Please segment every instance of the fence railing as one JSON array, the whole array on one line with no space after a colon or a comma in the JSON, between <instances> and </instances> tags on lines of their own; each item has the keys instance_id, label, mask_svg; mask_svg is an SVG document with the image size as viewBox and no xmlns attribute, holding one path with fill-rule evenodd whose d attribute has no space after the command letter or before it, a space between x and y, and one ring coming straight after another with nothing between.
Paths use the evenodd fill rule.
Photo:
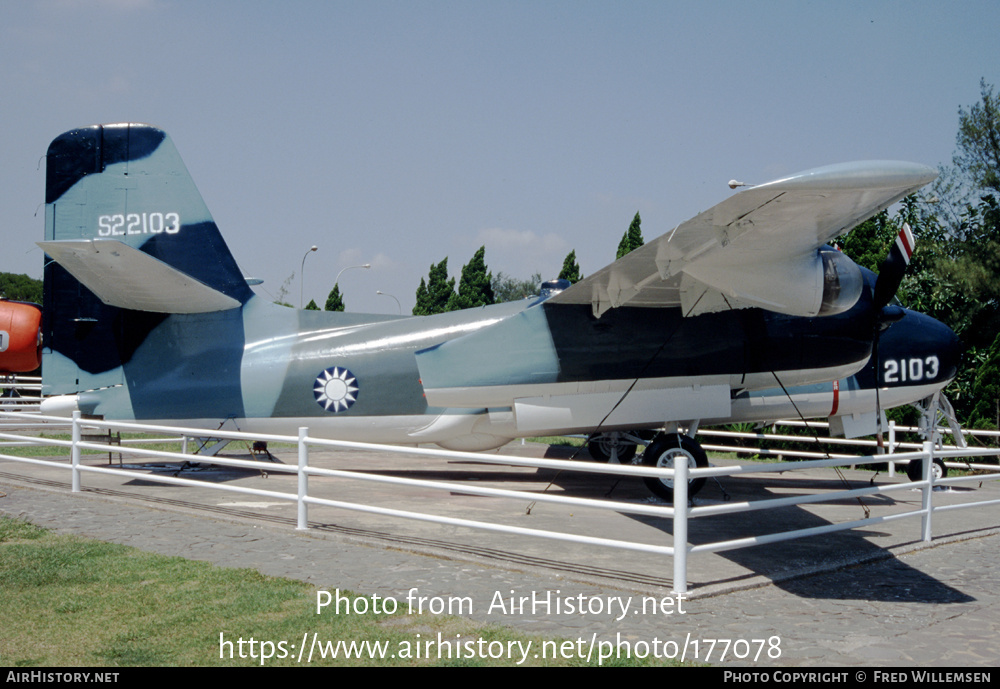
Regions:
<instances>
[{"instance_id":1,"label":"fence railing","mask_svg":"<svg viewBox=\"0 0 1000 689\"><path fill-rule=\"evenodd\" d=\"M858 489L721 504L688 504L688 479L708 477L737 476L886 462L886 456L848 456L797 462L759 463L692 469L680 462L672 469L520 457L330 440L310 436L308 428L300 428L297 436L246 433L84 419L77 413L71 421L32 414L0 412L0 418L19 424L38 422L69 425L71 440L46 439L14 432L0 432L2 444L58 446L68 453L72 492L81 491L84 475L90 473L134 478L134 471L81 463L83 450L109 451L108 444L83 440L86 428L123 432L152 433L237 440L293 443L297 447L298 465L267 464L267 472L286 472L297 476L296 493L205 482L159 474L144 476L145 480L169 484L227 491L297 503L297 529L309 529L309 507L320 506L495 532L559 540L591 546L610 547L672 557L674 590L680 594L688 591L687 562L689 554L723 551L861 527L910 517L921 518L920 538L931 541L933 512L996 505L1000 500L983 500L957 505L933 506L933 486L984 480L980 475L935 480L930 468L933 458L999 457L1000 450L943 451L926 441L919 451L893 454L894 462L924 460L922 481L872 486ZM411 486L474 495L518 499L673 519L672 545L660 545L494 523L341 500L325 499L309 492L309 481L315 477ZM674 505L660 505L578 497L477 486L460 482L416 479L323 468L310 464L310 449L333 448L394 453L495 464L638 477L654 476L674 480ZM688 542L689 520L712 515L733 514L804 504L837 501L864 495L887 494L917 488L922 491L921 507L848 522L691 546ZM129 456L132 463L146 461L196 461L226 466L261 469L260 461L204 456L124 445L112 449ZM50 466L67 467L67 462L0 454L0 459Z\"/></svg>"},{"instance_id":2,"label":"fence railing","mask_svg":"<svg viewBox=\"0 0 1000 689\"><path fill-rule=\"evenodd\" d=\"M698 430L699 435L710 438L718 438L718 442L703 444L703 448L708 451L784 459L784 457L808 458L853 457L851 450L868 450L869 454L881 457L881 463L887 463L890 477L895 475L897 462L906 464L899 455L899 451L921 451L925 445L922 439L918 442L900 440L901 435L916 436L926 434L926 430L915 426L899 425L892 421L887 422L884 442L872 437L851 439L827 436L790 435L776 432L777 428L808 427L814 431L829 429L829 423L818 421L782 420L753 431L736 431L723 428L702 428ZM944 443L942 439L953 434L950 428L938 427L934 433L936 450L940 451L936 456L942 460L944 451L961 451L954 457L961 458L965 456L958 445ZM963 429L962 433L966 438L983 439L995 443L1000 437L1000 431L973 429ZM943 463L950 468L984 471L1000 471L1000 466L993 464L974 464L956 461ZM845 450L840 453L828 451L832 447L841 447ZM772 443L784 443L782 448L767 447ZM802 449L811 445L818 448L814 451ZM741 441L752 441L758 444L752 446ZM799 447L789 447L790 443Z\"/></svg>"},{"instance_id":3,"label":"fence railing","mask_svg":"<svg viewBox=\"0 0 1000 689\"><path fill-rule=\"evenodd\" d=\"M18 375L0 375L0 410L7 411L38 411L41 400L41 378Z\"/></svg>"}]
</instances>

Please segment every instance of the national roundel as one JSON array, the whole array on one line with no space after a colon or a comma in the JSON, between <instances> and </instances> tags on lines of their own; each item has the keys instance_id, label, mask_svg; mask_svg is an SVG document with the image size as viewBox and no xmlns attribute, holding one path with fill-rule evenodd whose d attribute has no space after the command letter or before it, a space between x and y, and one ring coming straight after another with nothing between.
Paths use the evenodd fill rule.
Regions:
<instances>
[{"instance_id":1,"label":"national roundel","mask_svg":"<svg viewBox=\"0 0 1000 689\"><path fill-rule=\"evenodd\" d=\"M313 391L317 403L327 411L335 413L343 411L349 408L356 402L358 397L359 385L355 376L347 368L332 367L324 370L316 378Z\"/></svg>"}]
</instances>

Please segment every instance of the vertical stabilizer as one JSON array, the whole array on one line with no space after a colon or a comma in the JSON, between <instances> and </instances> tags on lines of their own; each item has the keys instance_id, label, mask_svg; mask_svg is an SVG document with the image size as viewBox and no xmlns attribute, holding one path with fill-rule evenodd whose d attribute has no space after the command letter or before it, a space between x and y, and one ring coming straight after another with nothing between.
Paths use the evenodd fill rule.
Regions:
<instances>
[{"instance_id":1,"label":"vertical stabilizer","mask_svg":"<svg viewBox=\"0 0 1000 689\"><path fill-rule=\"evenodd\" d=\"M45 394L60 394L126 384L128 364L155 329L177 329L185 309L173 307L191 303L191 294L215 296L221 313L214 317L207 315L193 322L215 322L217 326L205 328L207 335L221 338L226 331L240 339L225 347L228 364L242 346L240 308L253 296L173 143L163 131L145 124L108 124L72 130L54 139L47 152L45 241L50 243L44 272L43 381ZM156 355L164 367L181 352L165 349ZM150 339L176 351L180 342L164 341L162 334ZM88 284L102 294L100 298L73 275L89 275ZM102 261L88 261L90 255L79 246L90 247L91 253L103 252ZM149 301L148 294L167 293L161 301ZM193 332L185 326L182 337L192 338ZM121 299L132 292L144 298ZM220 364L209 356L204 366ZM106 255L116 250L117 264Z\"/></svg>"}]
</instances>

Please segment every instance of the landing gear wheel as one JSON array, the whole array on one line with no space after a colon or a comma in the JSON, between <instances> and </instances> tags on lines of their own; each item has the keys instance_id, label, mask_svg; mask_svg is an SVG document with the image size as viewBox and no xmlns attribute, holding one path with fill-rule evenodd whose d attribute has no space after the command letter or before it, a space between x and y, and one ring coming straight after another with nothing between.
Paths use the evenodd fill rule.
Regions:
<instances>
[{"instance_id":1,"label":"landing gear wheel","mask_svg":"<svg viewBox=\"0 0 1000 689\"><path fill-rule=\"evenodd\" d=\"M907 466L906 471L908 478L912 481L919 481L923 479L923 460L911 460ZM933 478L936 481L947 477L947 469L942 460L934 457L932 470Z\"/></svg>"},{"instance_id":2,"label":"landing gear wheel","mask_svg":"<svg viewBox=\"0 0 1000 689\"><path fill-rule=\"evenodd\" d=\"M617 450L617 461L621 464L630 464L637 453L637 444L626 439L626 434L619 432L596 433L588 443L588 452L594 460L602 462L609 462Z\"/></svg>"},{"instance_id":3,"label":"landing gear wheel","mask_svg":"<svg viewBox=\"0 0 1000 689\"><path fill-rule=\"evenodd\" d=\"M686 461L689 468L705 468L709 465L707 455L698 443L687 436L675 434L664 434L655 439L646 449L642 457L642 463L647 466L661 468L673 468L675 461ZM669 502L673 502L673 479L646 476L644 483L657 496ZM705 478L689 479L688 496L692 497L700 491L706 482Z\"/></svg>"}]
</instances>

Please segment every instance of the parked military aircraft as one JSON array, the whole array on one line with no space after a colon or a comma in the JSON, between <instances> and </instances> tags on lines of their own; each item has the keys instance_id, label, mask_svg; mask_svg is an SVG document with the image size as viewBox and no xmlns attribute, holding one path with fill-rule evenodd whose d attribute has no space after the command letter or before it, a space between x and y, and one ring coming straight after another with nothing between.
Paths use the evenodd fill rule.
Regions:
<instances>
[{"instance_id":1,"label":"parked military aircraft","mask_svg":"<svg viewBox=\"0 0 1000 689\"><path fill-rule=\"evenodd\" d=\"M41 364L40 324L42 312L37 304L0 299L0 374L23 373L35 371Z\"/></svg>"},{"instance_id":2,"label":"parked military aircraft","mask_svg":"<svg viewBox=\"0 0 1000 689\"><path fill-rule=\"evenodd\" d=\"M741 191L566 290L534 299L425 317L405 317L302 311L275 305L252 293L167 134L142 123L77 128L54 139L47 153L45 272L43 373L44 413L68 413L72 410L111 419L134 419L213 429L293 433L300 425L326 437L401 444L436 443L449 449L480 450L498 447L516 437L601 430L656 429L733 417L745 393L844 379L867 365L879 327L911 317L890 304L912 249L912 237L903 237L876 280L826 243L935 178L934 169L905 162L863 162L815 169ZM879 367L884 377L904 375L932 386L953 377L956 364L950 331L934 326L930 349ZM668 432L646 453L645 462L666 467L678 456L699 465L704 454L691 438Z\"/></svg>"}]
</instances>

